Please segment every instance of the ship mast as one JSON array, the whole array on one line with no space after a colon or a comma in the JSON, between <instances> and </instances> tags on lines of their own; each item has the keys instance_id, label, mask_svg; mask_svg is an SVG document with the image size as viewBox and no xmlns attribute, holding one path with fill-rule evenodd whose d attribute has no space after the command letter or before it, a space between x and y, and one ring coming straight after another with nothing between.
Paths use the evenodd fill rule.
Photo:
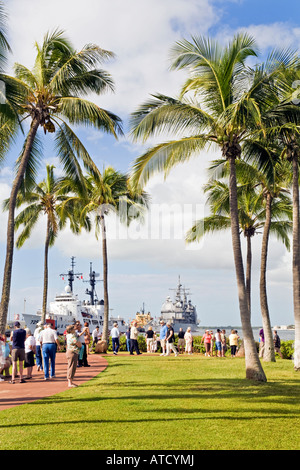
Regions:
<instances>
[{"instance_id":1,"label":"ship mast","mask_svg":"<svg viewBox=\"0 0 300 470\"><path fill-rule=\"evenodd\" d=\"M75 258L73 255L71 258L71 270L70 270L66 273L64 273L60 274L60 278L61 277L67 276L68 282L68 284L71 290L72 293L73 291L73 283L76 275L77 277L80 276L82 277L82 273L74 273L75 262Z\"/></svg>"},{"instance_id":2,"label":"ship mast","mask_svg":"<svg viewBox=\"0 0 300 470\"><path fill-rule=\"evenodd\" d=\"M97 295L95 291L95 288L96 282L100 282L100 280L97 280L95 279L97 275L92 269L92 262L90 262L90 268L89 281L83 281L85 282L89 282L91 288L89 291L88 288L87 288L85 293L90 296L90 299L91 305L95 305L95 297L97 297Z\"/></svg>"}]
</instances>

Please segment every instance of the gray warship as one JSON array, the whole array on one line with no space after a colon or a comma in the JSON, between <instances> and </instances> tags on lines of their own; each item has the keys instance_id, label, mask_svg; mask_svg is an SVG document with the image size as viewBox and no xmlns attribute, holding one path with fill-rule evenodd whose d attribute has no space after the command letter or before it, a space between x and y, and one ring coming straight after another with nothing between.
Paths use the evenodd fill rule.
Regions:
<instances>
[{"instance_id":1,"label":"gray warship","mask_svg":"<svg viewBox=\"0 0 300 470\"><path fill-rule=\"evenodd\" d=\"M179 276L177 288L175 289L169 289L175 291L174 301L168 295L161 308L161 313L160 320L171 323L176 334L181 327L185 332L188 327L191 327L192 332L196 330L199 322L197 316L196 306L192 304L191 300L187 300L190 295L189 289L185 288L181 283L180 276Z\"/></svg>"}]
</instances>

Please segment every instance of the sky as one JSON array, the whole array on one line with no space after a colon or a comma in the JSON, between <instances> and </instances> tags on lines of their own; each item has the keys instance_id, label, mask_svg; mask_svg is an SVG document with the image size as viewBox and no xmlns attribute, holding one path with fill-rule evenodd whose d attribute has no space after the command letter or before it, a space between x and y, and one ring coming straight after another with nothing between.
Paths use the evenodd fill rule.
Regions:
<instances>
[{"instance_id":1,"label":"sky","mask_svg":"<svg viewBox=\"0 0 300 470\"><path fill-rule=\"evenodd\" d=\"M122 117L125 135L117 140L92 129L77 129L79 135L99 168L110 165L121 171L129 172L134 161L155 140L149 140L146 145L132 142L128 124L130 114L152 94L159 92L176 97L186 77L184 72L170 71L170 49L176 41L196 35L210 35L224 44L240 31L246 31L255 36L263 57L271 47L299 48L300 30L300 6L298 1L247 0L109 0L51 0L10 0L4 2L8 15L8 36L12 51L7 68L10 74L15 61L31 68L35 56L34 42L41 43L46 32L58 28L64 30L76 49L80 50L85 44L94 43L115 53L115 58L102 66L110 72L115 82L115 93L92 97L94 102ZM144 224L134 224L127 232L112 215L108 221L109 290L111 315L132 319L144 303L145 309L158 318L163 301L168 295L172 296L180 275L181 284L190 289L191 299L196 306L200 325L215 326L240 325L236 283L230 233L223 232L205 237L199 245L187 246L184 241L184 235L195 219L206 215L205 198L202 187L208 178L207 169L210 161L221 156L212 150L198 155L188 163L174 168L165 180L162 175L153 176L146 188L152 202ZM45 221L41 220L29 241L19 250L15 250L14 257L9 318L13 319L15 314L35 313L42 305ZM64 289L66 282L60 275L71 268L71 256L75 257L75 271L88 280L90 264L99 275L96 289L99 300L103 297L101 245L92 232L75 236L67 229L61 232L49 254L49 302ZM272 239L270 245L267 279L271 324L293 324L291 255L277 240ZM252 325L261 326L261 316L259 302L259 265L261 238L260 233L253 240ZM9 196L14 172L14 161L21 151L22 141L20 136L0 169L0 202ZM42 180L46 163L55 164L57 176L62 172L48 133L40 170ZM1 286L5 254L6 214L0 212L0 278ZM86 299L85 290L88 285L78 278L73 286L80 299ZM246 242L242 239L243 250Z\"/></svg>"}]
</instances>

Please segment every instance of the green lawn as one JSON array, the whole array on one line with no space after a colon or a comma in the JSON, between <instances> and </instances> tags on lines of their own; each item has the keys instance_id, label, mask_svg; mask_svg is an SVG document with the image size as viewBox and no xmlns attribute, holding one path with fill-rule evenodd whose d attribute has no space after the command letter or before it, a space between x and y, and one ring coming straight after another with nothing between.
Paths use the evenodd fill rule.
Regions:
<instances>
[{"instance_id":1,"label":"green lawn","mask_svg":"<svg viewBox=\"0 0 300 470\"><path fill-rule=\"evenodd\" d=\"M268 379L267 384L258 384L246 380L243 358L208 358L199 355L174 357L147 356L133 357L121 354L116 357L108 357L109 367L97 377L81 386L37 402L6 410L0 412L0 449L5 450L15 449L50 450L70 449L143 450L225 450L229 449L270 450L277 449L298 450L300 445L300 375L294 371L292 361L278 359L276 363L262 363Z\"/></svg>"}]
</instances>

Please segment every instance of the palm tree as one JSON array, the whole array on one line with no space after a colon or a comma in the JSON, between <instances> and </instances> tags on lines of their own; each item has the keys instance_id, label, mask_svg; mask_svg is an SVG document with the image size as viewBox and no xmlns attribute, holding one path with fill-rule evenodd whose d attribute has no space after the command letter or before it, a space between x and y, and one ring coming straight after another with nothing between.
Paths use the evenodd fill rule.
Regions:
<instances>
[{"instance_id":1,"label":"palm tree","mask_svg":"<svg viewBox=\"0 0 300 470\"><path fill-rule=\"evenodd\" d=\"M2 163L18 129L18 119L17 119L12 98L12 91L15 96L16 89L13 91L10 87L6 87L4 80L1 79L7 64L7 59L8 53L11 53L11 49L7 39L7 16L4 5L4 2L0 1L0 163Z\"/></svg>"},{"instance_id":2,"label":"palm tree","mask_svg":"<svg viewBox=\"0 0 300 470\"><path fill-rule=\"evenodd\" d=\"M267 297L267 285L266 278L269 237L272 229L272 225L277 224L277 228L280 232L284 222L287 233L283 233L278 232L278 238L281 237L289 250L289 238L286 238L292 228L292 205L289 188L291 184L290 167L287 161L281 159L282 149L272 143L260 140L244 144L244 150L245 156L249 155L252 159L258 156L260 162L267 160L263 168L259 168L255 165L247 166L248 178L254 182L258 188L260 187L264 198L265 208L265 220L262 243L261 255L260 278L260 301L264 333L265 340L264 357L264 361L275 361L275 353ZM285 217L285 221L280 220L283 214Z\"/></svg>"},{"instance_id":3,"label":"palm tree","mask_svg":"<svg viewBox=\"0 0 300 470\"><path fill-rule=\"evenodd\" d=\"M300 143L299 128L300 130L300 116L298 102L293 100L295 91L293 88L294 83L299 84L299 76L300 66L298 61L294 67L284 71L284 75L287 86L279 96L281 100L274 108L270 114L270 118L269 125L271 136L279 141L283 148L283 157L290 163L292 179L293 219L293 233L292 237L293 241L292 256L293 290L294 319L295 325L294 360L294 367L296 371L300 371L300 230L299 179Z\"/></svg>"},{"instance_id":4,"label":"palm tree","mask_svg":"<svg viewBox=\"0 0 300 470\"><path fill-rule=\"evenodd\" d=\"M253 179L250 184L237 186L238 194L238 200L240 229L247 241L246 270L246 289L249 309L251 314L251 283L252 253L251 240L255 235L260 234L266 224L267 212L265 205L265 193L261 191L257 191L253 186ZM207 203L209 204L211 214L203 219L196 221L193 226L186 234L186 242L190 243L198 241L206 234L225 230L230 228L231 224L229 200L229 187L225 182L214 180L204 186L204 192L208 194ZM276 235L285 245L288 250L290 248L289 235L291 228L291 201L283 196L279 201L273 202L273 207L274 219L268 227L268 231Z\"/></svg>"},{"instance_id":5,"label":"palm tree","mask_svg":"<svg viewBox=\"0 0 300 470\"><path fill-rule=\"evenodd\" d=\"M102 246L103 274L104 306L104 320L102 338L104 341L108 341L109 303L108 276L108 258L106 224L106 218L111 212L115 212L119 217L121 222L129 224L133 219L140 218L145 210L148 206L148 197L146 193L134 191L130 186L128 176L116 170L112 167L105 167L101 173L99 170L90 172L86 178L86 193L78 194L77 189L71 184L69 188L73 194L66 203L62 205L62 210L68 206L70 211L72 211L71 207L78 211L81 225L86 230L90 231L92 227L92 221L90 216L92 215L94 222L96 238L101 238Z\"/></svg>"},{"instance_id":6,"label":"palm tree","mask_svg":"<svg viewBox=\"0 0 300 470\"><path fill-rule=\"evenodd\" d=\"M182 88L181 100L162 95L154 95L154 99L142 105L132 116L131 121L133 139L147 139L151 136L167 131L179 134L179 138L159 144L147 151L137 159L134 165L132 177L134 184L143 186L154 172L161 171L168 172L174 165L187 160L213 143L218 145L224 158L228 160L230 168L230 178L229 182L231 229L233 250L238 290L240 314L245 344L246 377L259 381L267 381L258 356L252 329L247 299L241 247L240 243L235 162L242 156L241 144L247 139L263 129L264 115L273 94L272 86L283 64L288 64L291 59L287 54L272 54L263 66L252 69L244 65L248 57L257 56L257 50L254 39L246 34L238 34L225 48L213 41L200 37L193 37L191 42L184 40L176 44L172 51L173 69L188 69L190 77ZM194 92L194 97L189 97L190 92Z\"/></svg>"},{"instance_id":7,"label":"palm tree","mask_svg":"<svg viewBox=\"0 0 300 470\"><path fill-rule=\"evenodd\" d=\"M66 223L66 216L63 220L59 214L61 204L68 199L69 195L63 194L63 179L54 177L54 165L46 165L46 178L40 183L35 186L32 191L19 191L16 203L17 209L26 203L26 207L15 217L15 232L21 227L23 228L16 241L17 248L21 248L30 237L33 229L36 227L40 218L46 215L46 234L44 248L44 273L42 311L42 320L44 323L46 316L48 285L48 257L49 247L53 246L60 230L62 230ZM76 220L74 221L73 213L69 213L68 217L73 224ZM9 199L5 201L4 206L7 209L9 205Z\"/></svg>"},{"instance_id":8,"label":"palm tree","mask_svg":"<svg viewBox=\"0 0 300 470\"><path fill-rule=\"evenodd\" d=\"M83 179L82 170L78 160L82 160L86 168L93 168L94 164L84 146L69 124L91 126L111 134L116 137L118 133L122 133L120 119L115 115L101 108L84 97L91 92L99 94L113 89L113 81L108 73L98 67L106 59L113 57L112 53L104 50L93 44L88 44L81 51L76 51L61 31L46 34L42 46L35 44L37 53L35 62L32 70L20 64L15 65L15 77L4 75L0 76L7 86L17 90L14 104L22 121L29 118L30 128L26 138L22 153L17 163L17 169L11 192L8 213L7 243L0 313L0 331L4 331L6 322L10 291L14 241L14 214L18 191L24 179L33 185L33 177L37 167L37 159L42 157L33 153L38 135L38 129L42 128L45 134L50 133L55 133L55 143L56 153L62 162L65 172L80 184Z\"/></svg>"},{"instance_id":9,"label":"palm tree","mask_svg":"<svg viewBox=\"0 0 300 470\"><path fill-rule=\"evenodd\" d=\"M264 218L260 269L260 301L265 341L264 361L275 361L275 354L271 324L267 296L267 284L266 280L268 248L270 233L274 233L285 245L288 250L290 249L289 235L292 227L292 207L289 188L291 183L289 163L281 158L282 150L272 142L260 139L244 143L243 150L244 160L238 162L236 167L238 181L243 185L250 185L253 190L260 191L265 213L262 218ZM216 175L220 177L225 177L229 175L228 164L225 160L217 160L211 163L210 170ZM248 164L248 160L252 160L252 164Z\"/></svg>"}]
</instances>

